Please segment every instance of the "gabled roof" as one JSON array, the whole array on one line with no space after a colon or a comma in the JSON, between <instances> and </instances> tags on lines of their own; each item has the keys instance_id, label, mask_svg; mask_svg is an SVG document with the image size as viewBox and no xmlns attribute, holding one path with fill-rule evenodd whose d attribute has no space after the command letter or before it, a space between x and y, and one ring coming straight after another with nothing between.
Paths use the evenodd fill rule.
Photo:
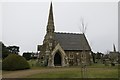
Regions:
<instances>
[{"instance_id":1,"label":"gabled roof","mask_svg":"<svg viewBox=\"0 0 120 80\"><path fill-rule=\"evenodd\" d=\"M55 32L55 39L58 43L59 41L59 43L64 50L91 50L91 49L86 38L84 34L80 34L70 33L59 33Z\"/></svg>"}]
</instances>

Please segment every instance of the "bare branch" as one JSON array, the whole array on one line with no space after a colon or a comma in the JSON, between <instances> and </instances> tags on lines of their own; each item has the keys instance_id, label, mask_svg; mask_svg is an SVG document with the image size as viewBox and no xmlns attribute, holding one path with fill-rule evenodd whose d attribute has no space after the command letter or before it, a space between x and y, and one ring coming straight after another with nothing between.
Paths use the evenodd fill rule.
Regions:
<instances>
[{"instance_id":1,"label":"bare branch","mask_svg":"<svg viewBox=\"0 0 120 80\"><path fill-rule=\"evenodd\" d=\"M82 18L81 17L81 21L80 32L81 32L85 34L87 29L87 24L84 23L84 19Z\"/></svg>"}]
</instances>

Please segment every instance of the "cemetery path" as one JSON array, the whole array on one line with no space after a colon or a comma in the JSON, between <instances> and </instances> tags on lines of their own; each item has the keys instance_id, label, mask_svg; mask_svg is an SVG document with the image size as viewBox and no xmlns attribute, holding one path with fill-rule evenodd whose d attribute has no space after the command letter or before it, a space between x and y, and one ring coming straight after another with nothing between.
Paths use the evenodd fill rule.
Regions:
<instances>
[{"instance_id":1,"label":"cemetery path","mask_svg":"<svg viewBox=\"0 0 120 80\"><path fill-rule=\"evenodd\" d=\"M70 70L68 71L72 70L71 71L75 68L49 68L47 69L34 69L26 70L14 71L7 73L3 74L2 77L3 78L21 78L35 74L42 73L54 72L59 71L66 71ZM81 69L79 68L78 68L79 70Z\"/></svg>"}]
</instances>

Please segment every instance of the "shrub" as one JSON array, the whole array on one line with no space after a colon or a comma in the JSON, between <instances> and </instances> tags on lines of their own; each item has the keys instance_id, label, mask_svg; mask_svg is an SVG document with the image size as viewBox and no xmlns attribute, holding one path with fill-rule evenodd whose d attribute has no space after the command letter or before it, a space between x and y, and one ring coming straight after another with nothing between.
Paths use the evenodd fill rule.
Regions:
<instances>
[{"instance_id":1,"label":"shrub","mask_svg":"<svg viewBox=\"0 0 120 80\"><path fill-rule=\"evenodd\" d=\"M2 69L5 70L18 70L29 69L30 67L28 63L24 57L14 54L11 54L3 60Z\"/></svg>"},{"instance_id":2,"label":"shrub","mask_svg":"<svg viewBox=\"0 0 120 80\"><path fill-rule=\"evenodd\" d=\"M31 53L23 53L23 57L27 60L30 60L31 58Z\"/></svg>"}]
</instances>

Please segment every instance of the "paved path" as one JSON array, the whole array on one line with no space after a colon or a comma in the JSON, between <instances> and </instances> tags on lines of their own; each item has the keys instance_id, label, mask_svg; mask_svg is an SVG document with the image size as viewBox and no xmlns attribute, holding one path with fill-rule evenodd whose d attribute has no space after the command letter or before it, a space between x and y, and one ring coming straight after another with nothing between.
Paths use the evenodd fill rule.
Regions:
<instances>
[{"instance_id":1,"label":"paved path","mask_svg":"<svg viewBox=\"0 0 120 80\"><path fill-rule=\"evenodd\" d=\"M47 69L35 69L25 70L15 71L8 73L3 74L3 76L1 77L6 78L20 78L28 76L35 74L42 73L54 72L61 71L70 71L77 68L49 68ZM79 67L78 69L80 70Z\"/></svg>"}]
</instances>

